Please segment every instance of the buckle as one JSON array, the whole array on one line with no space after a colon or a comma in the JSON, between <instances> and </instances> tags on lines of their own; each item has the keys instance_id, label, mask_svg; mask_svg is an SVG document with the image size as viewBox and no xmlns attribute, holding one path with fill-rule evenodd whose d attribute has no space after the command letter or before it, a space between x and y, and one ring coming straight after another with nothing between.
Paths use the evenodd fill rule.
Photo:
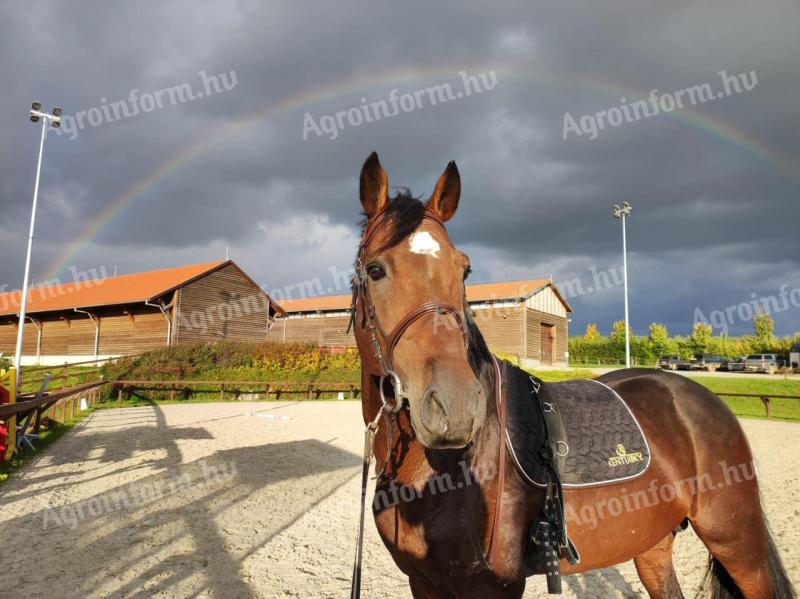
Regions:
<instances>
[{"instance_id":1,"label":"buckle","mask_svg":"<svg viewBox=\"0 0 800 599\"><path fill-rule=\"evenodd\" d=\"M553 448L553 453L558 457L566 457L570 450L569 446L567 442L562 440L557 440ZM563 447L563 451L559 452L559 447Z\"/></svg>"}]
</instances>

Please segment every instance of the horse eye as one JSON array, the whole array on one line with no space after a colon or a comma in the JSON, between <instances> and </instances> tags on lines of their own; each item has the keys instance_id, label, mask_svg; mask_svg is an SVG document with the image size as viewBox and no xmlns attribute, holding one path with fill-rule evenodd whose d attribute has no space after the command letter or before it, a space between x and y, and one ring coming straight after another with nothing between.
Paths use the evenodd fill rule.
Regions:
<instances>
[{"instance_id":1,"label":"horse eye","mask_svg":"<svg viewBox=\"0 0 800 599\"><path fill-rule=\"evenodd\" d=\"M372 264L367 267L367 273L370 278L375 281L379 280L385 276L385 272L382 267L376 264Z\"/></svg>"},{"instance_id":2,"label":"horse eye","mask_svg":"<svg viewBox=\"0 0 800 599\"><path fill-rule=\"evenodd\" d=\"M467 277L468 278L472 271L471 266L467 266L466 270L465 268L463 279L466 281Z\"/></svg>"}]
</instances>

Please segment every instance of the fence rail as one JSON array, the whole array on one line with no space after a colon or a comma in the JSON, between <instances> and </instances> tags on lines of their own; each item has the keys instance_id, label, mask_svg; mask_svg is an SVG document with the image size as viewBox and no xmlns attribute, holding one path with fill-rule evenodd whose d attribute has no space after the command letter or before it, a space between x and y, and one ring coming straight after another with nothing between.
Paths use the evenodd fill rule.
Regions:
<instances>
[{"instance_id":1,"label":"fence rail","mask_svg":"<svg viewBox=\"0 0 800 599\"><path fill-rule=\"evenodd\" d=\"M48 374L53 374L53 385L60 381L62 390L70 386L70 379L73 379L73 386L76 384L74 379L79 379L79 383L87 382L88 377L96 377L105 363L110 363L133 355L128 355L74 362L65 362L61 364L23 367L20 372L19 386L42 382ZM79 371L70 371L74 366L84 366ZM41 375L32 377L29 375L41 372Z\"/></svg>"},{"instance_id":2,"label":"fence rail","mask_svg":"<svg viewBox=\"0 0 800 599\"><path fill-rule=\"evenodd\" d=\"M771 394L754 394L732 393L716 393L717 396L724 397L741 397L756 398L760 399L764 406L767 419L772 418L771 407L771 399L783 399L800 400L800 396L793 395Z\"/></svg>"},{"instance_id":3,"label":"fence rail","mask_svg":"<svg viewBox=\"0 0 800 599\"><path fill-rule=\"evenodd\" d=\"M238 381L234 380L218 381L196 380L164 380L160 381L144 380L117 380L110 383L117 389L117 398L120 403L124 398L125 394L129 394L137 390L148 391L169 391L170 399L174 399L177 391L187 390L191 393L200 392L219 391L219 400L224 400L226 392L237 397L244 394L263 394L267 399L272 394L277 400L283 395L296 396L301 395L308 399L319 399L323 394L346 393L351 398L358 398L361 392L360 386L354 383L340 382L275 381ZM209 389L200 389L196 387L208 387Z\"/></svg>"},{"instance_id":4,"label":"fence rail","mask_svg":"<svg viewBox=\"0 0 800 599\"><path fill-rule=\"evenodd\" d=\"M66 400L74 398L98 387L104 384L103 382L92 382L45 395L37 399L27 399L28 395L20 395L17 402L6 404L0 404L0 420L5 420L16 414L26 413L38 408L43 412L62 400Z\"/></svg>"}]
</instances>

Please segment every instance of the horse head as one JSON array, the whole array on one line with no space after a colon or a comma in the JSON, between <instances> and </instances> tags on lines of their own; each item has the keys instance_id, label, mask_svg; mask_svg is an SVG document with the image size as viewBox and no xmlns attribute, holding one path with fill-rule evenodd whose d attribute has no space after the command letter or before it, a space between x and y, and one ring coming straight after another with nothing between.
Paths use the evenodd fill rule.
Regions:
<instances>
[{"instance_id":1,"label":"horse head","mask_svg":"<svg viewBox=\"0 0 800 599\"><path fill-rule=\"evenodd\" d=\"M471 323L465 293L465 281L471 269L468 257L453 245L445 225L457 211L460 193L460 176L455 163L451 162L439 179L429 200L424 204L403 190L390 200L388 176L380 164L377 154L373 153L364 164L360 178L360 198L365 216L363 236L357 259L354 283L354 316L355 334L363 366L389 403L399 410L404 400L410 412L412 426L418 440L427 448L459 448L468 445L484 422L487 400L469 349Z\"/></svg>"}]
</instances>

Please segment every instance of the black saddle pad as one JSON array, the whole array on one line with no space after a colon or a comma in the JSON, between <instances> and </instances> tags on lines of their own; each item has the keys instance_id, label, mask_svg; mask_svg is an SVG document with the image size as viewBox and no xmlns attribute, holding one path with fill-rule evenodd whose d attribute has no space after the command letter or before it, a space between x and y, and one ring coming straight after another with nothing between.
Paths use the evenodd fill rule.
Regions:
<instances>
[{"instance_id":1,"label":"black saddle pad","mask_svg":"<svg viewBox=\"0 0 800 599\"><path fill-rule=\"evenodd\" d=\"M544 422L533 391L537 383L541 385L538 391L543 401L555 405L561 414L566 434L567 447L559 446L559 453L566 452L561 477L563 486L569 488L594 486L628 480L642 475L650 465L650 449L640 425L622 398L612 389L599 381L589 380L577 380L558 383L540 383L520 369L508 367L507 445L520 474L532 484L543 487L549 479L540 456L544 441Z\"/></svg>"}]
</instances>

